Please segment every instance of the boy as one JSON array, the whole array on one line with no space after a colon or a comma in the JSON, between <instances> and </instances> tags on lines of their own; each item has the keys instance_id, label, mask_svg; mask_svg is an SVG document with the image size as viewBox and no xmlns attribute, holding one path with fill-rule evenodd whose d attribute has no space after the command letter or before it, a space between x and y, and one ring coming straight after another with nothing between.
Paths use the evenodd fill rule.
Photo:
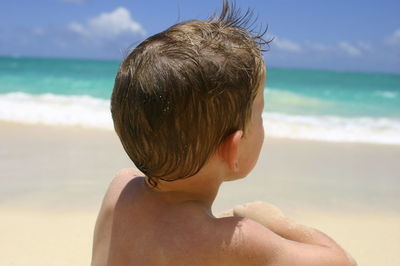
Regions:
<instances>
[{"instance_id":1,"label":"boy","mask_svg":"<svg viewBox=\"0 0 400 266\"><path fill-rule=\"evenodd\" d=\"M261 45L269 43L246 29L249 13L241 17L237 11L231 10L226 0L220 18L212 18L206 21L193 20L180 23L147 39L132 51L123 62L117 75L111 102L111 109L115 127L125 150L140 171L132 169L126 169L119 172L110 185L103 202L96 225L94 237L92 265L289 265L353 265L352 261L334 241L316 230L295 224L286 218L273 206L262 203L252 203L234 208L227 217L215 218L210 210L222 182L245 177L255 165L263 142L264 134L262 119L264 101L265 67L261 53Z\"/></svg>"}]
</instances>

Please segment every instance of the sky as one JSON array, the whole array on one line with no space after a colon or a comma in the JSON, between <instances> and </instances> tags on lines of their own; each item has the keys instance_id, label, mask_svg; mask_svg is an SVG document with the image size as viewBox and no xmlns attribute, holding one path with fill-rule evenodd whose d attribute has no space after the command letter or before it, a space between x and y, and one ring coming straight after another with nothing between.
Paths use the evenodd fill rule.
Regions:
<instances>
[{"instance_id":1,"label":"sky","mask_svg":"<svg viewBox=\"0 0 400 266\"><path fill-rule=\"evenodd\" d=\"M190 19L204 19L221 7L222 0L148 0L142 1L124 0L0 0L0 56L111 59L121 60L130 47L178 22ZM260 27L268 25L267 37L275 37L269 51L263 54L268 66L273 67L320 69L343 71L355 71L400 73L400 0L236 0L236 5L244 9L249 7L253 9Z\"/></svg>"}]
</instances>

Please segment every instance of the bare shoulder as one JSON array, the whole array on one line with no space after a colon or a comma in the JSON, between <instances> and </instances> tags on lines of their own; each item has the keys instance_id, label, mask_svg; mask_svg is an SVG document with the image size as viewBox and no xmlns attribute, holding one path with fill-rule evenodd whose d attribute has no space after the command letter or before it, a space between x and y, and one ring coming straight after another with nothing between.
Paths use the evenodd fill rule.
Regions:
<instances>
[{"instance_id":1,"label":"bare shoulder","mask_svg":"<svg viewBox=\"0 0 400 266\"><path fill-rule=\"evenodd\" d=\"M108 221L113 214L115 206L121 196L121 193L128 187L131 182L139 178L144 175L138 170L131 168L124 168L117 173L114 177L109 186L103 198L103 199L98 217L97 222L96 228L103 226L104 221Z\"/></svg>"},{"instance_id":2,"label":"bare shoulder","mask_svg":"<svg viewBox=\"0 0 400 266\"><path fill-rule=\"evenodd\" d=\"M224 218L219 218L218 220L222 231L229 235L227 238L225 251L228 256L229 263L226 265L248 265L250 266L255 265L259 266L264 265L273 265L272 262L277 251L274 242L279 236L275 235L273 232L254 221L247 218L237 217L226 217Z\"/></svg>"},{"instance_id":3,"label":"bare shoulder","mask_svg":"<svg viewBox=\"0 0 400 266\"><path fill-rule=\"evenodd\" d=\"M117 172L109 186L103 200L103 206L106 205L114 205L121 193L126 187L129 183L135 179L140 178L144 176L139 170L132 168L124 168Z\"/></svg>"},{"instance_id":4,"label":"bare shoulder","mask_svg":"<svg viewBox=\"0 0 400 266\"><path fill-rule=\"evenodd\" d=\"M142 172L136 169L132 168L124 168L117 172L110 185L109 188L113 190L118 189L116 190L121 189L129 182L133 179L139 177L143 177L144 175Z\"/></svg>"},{"instance_id":5,"label":"bare shoulder","mask_svg":"<svg viewBox=\"0 0 400 266\"><path fill-rule=\"evenodd\" d=\"M128 187L129 187L129 183L143 175L140 171L132 168L126 168L119 171L115 176L110 184L104 197L101 206L96 222L93 238L92 261L92 265L105 265L107 261L108 254L110 246L111 233L112 229L112 223L115 207L120 197L122 192Z\"/></svg>"},{"instance_id":6,"label":"bare shoulder","mask_svg":"<svg viewBox=\"0 0 400 266\"><path fill-rule=\"evenodd\" d=\"M318 266L322 265L329 266L353 266L357 264L349 258L341 250L337 250L326 247L302 243L286 239L278 235L262 225L248 218L234 217L230 217L228 223L235 223L235 230L232 236L232 240L228 250L232 257L235 261L235 265L258 265L273 265L277 266L282 265L297 265Z\"/></svg>"}]
</instances>

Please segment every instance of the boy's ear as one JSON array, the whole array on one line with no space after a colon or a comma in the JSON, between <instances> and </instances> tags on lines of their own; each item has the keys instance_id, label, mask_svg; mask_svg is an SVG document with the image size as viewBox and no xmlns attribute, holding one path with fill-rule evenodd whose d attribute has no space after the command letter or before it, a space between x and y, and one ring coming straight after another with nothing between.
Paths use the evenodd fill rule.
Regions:
<instances>
[{"instance_id":1,"label":"boy's ear","mask_svg":"<svg viewBox=\"0 0 400 266\"><path fill-rule=\"evenodd\" d=\"M221 144L220 144L218 153L221 158L226 162L228 166L232 171L237 172L239 169L238 156L239 144L243 135L243 131L241 130L237 130L231 134L225 137L225 138Z\"/></svg>"}]
</instances>

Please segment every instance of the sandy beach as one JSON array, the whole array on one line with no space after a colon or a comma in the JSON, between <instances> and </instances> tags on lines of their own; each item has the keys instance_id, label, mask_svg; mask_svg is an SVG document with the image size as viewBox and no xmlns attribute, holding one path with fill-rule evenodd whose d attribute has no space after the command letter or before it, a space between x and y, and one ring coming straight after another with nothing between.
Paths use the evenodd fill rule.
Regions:
<instances>
[{"instance_id":1,"label":"sandy beach","mask_svg":"<svg viewBox=\"0 0 400 266\"><path fill-rule=\"evenodd\" d=\"M0 265L88 265L90 261L92 233L97 213L103 195L114 174L121 168L133 167L114 132L110 131L69 127L22 125L0 122L0 223L1 247ZM237 204L257 200L268 201L278 206L289 216L300 222L322 230L332 237L353 255L361 266L383 265L388 266L400 265L400 164L400 145L387 145L322 142L267 138L256 169L246 179L224 184L215 202L214 210L216 214Z\"/></svg>"}]
</instances>

